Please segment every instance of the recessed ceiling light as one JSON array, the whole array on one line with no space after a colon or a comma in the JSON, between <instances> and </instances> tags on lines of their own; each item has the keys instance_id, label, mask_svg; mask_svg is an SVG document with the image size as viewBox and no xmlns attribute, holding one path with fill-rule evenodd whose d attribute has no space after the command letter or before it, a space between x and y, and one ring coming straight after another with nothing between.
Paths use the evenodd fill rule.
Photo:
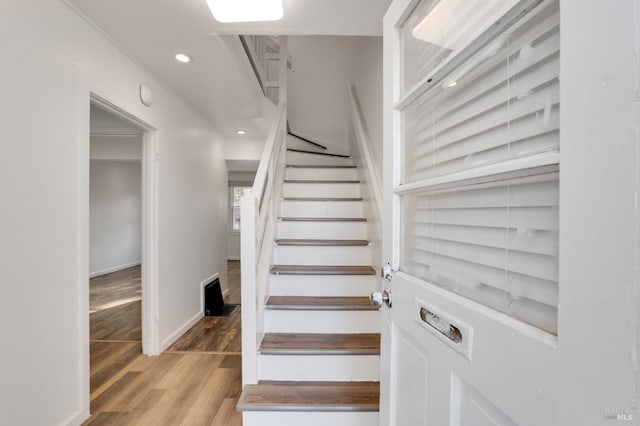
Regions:
<instances>
[{"instance_id":1,"label":"recessed ceiling light","mask_svg":"<svg viewBox=\"0 0 640 426\"><path fill-rule=\"evenodd\" d=\"M247 133L246 130L245 130L240 129L235 132L239 135L245 135Z\"/></svg>"},{"instance_id":2,"label":"recessed ceiling light","mask_svg":"<svg viewBox=\"0 0 640 426\"><path fill-rule=\"evenodd\" d=\"M213 17L218 21L224 23L237 22L275 21L283 18L283 0L206 0Z\"/></svg>"},{"instance_id":3,"label":"recessed ceiling light","mask_svg":"<svg viewBox=\"0 0 640 426\"><path fill-rule=\"evenodd\" d=\"M191 62L192 58L188 55L183 53L178 53L175 55L175 59L180 62L183 63L187 63Z\"/></svg>"}]
</instances>

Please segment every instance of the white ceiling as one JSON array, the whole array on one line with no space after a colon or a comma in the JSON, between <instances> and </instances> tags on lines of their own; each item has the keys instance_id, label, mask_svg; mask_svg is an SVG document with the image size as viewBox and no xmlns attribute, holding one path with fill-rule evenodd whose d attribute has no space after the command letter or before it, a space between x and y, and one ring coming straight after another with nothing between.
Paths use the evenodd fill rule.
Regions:
<instances>
[{"instance_id":1,"label":"white ceiling","mask_svg":"<svg viewBox=\"0 0 640 426\"><path fill-rule=\"evenodd\" d=\"M284 0L284 18L280 21L265 23L222 24L214 20L204 0L67 0L67 2L99 27L115 42L189 105L219 127L228 139L242 139L235 133L235 129L246 129L249 137L264 136L255 120L262 114L262 94L237 36L243 34L381 35L382 18L390 0ZM193 63L181 64L173 59L176 52L186 53L193 57Z\"/></svg>"}]
</instances>

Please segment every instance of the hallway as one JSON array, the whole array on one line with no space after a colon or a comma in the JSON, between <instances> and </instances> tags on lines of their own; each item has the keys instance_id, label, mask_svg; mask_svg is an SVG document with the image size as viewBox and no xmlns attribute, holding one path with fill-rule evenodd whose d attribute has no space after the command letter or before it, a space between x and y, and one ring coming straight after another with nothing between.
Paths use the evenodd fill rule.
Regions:
<instances>
[{"instance_id":1,"label":"hallway","mask_svg":"<svg viewBox=\"0 0 640 426\"><path fill-rule=\"evenodd\" d=\"M240 425L243 417L234 410L241 391L240 322L240 308L227 317L205 317L160 356L151 358L145 357L141 352L140 321L140 300L133 300L139 292L139 266L91 280L91 418L84 424L91 425L162 425L179 424L202 425ZM240 302L239 261L228 261L229 293L225 301L232 304ZM115 292L115 298L108 298L106 289Z\"/></svg>"}]
</instances>

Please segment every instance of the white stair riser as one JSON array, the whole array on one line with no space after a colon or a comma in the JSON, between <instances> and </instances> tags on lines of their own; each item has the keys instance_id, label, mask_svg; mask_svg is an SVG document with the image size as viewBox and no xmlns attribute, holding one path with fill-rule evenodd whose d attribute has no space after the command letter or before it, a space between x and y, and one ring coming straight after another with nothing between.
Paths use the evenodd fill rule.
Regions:
<instances>
[{"instance_id":1,"label":"white stair riser","mask_svg":"<svg viewBox=\"0 0 640 426\"><path fill-rule=\"evenodd\" d=\"M259 380L300 381L379 381L379 355L345 355L313 356L279 355L258 355L258 364Z\"/></svg>"},{"instance_id":2,"label":"white stair riser","mask_svg":"<svg viewBox=\"0 0 640 426\"><path fill-rule=\"evenodd\" d=\"M357 169L345 168L337 168L333 169L323 168L287 168L285 174L285 179L300 180L358 180L358 173Z\"/></svg>"},{"instance_id":3,"label":"white stair riser","mask_svg":"<svg viewBox=\"0 0 640 426\"><path fill-rule=\"evenodd\" d=\"M334 184L318 183L285 183L283 189L283 197L321 197L344 198L355 198L360 197L360 184L354 183L338 183Z\"/></svg>"},{"instance_id":4,"label":"white stair riser","mask_svg":"<svg viewBox=\"0 0 640 426\"><path fill-rule=\"evenodd\" d=\"M371 248L367 246L293 246L277 245L274 249L273 264L292 265L371 265Z\"/></svg>"},{"instance_id":5,"label":"white stair riser","mask_svg":"<svg viewBox=\"0 0 640 426\"><path fill-rule=\"evenodd\" d=\"M286 217L327 217L331 218L342 217L363 217L364 213L363 202L357 201L285 201L281 201L281 216Z\"/></svg>"},{"instance_id":6,"label":"white stair riser","mask_svg":"<svg viewBox=\"0 0 640 426\"><path fill-rule=\"evenodd\" d=\"M313 154L304 153L288 151L287 154L287 164L290 165L354 165L352 159L348 158Z\"/></svg>"},{"instance_id":7,"label":"white stair riser","mask_svg":"<svg viewBox=\"0 0 640 426\"><path fill-rule=\"evenodd\" d=\"M261 412L243 412L243 426L304 426L377 426L379 423L379 412L296 412L265 411Z\"/></svg>"},{"instance_id":8,"label":"white stair riser","mask_svg":"<svg viewBox=\"0 0 640 426\"><path fill-rule=\"evenodd\" d=\"M377 291L377 276L372 275L336 276L285 275L271 275L269 279L270 281L270 294L276 296L342 296L346 297L351 296L367 296L372 292Z\"/></svg>"},{"instance_id":9,"label":"white stair riser","mask_svg":"<svg viewBox=\"0 0 640 426\"><path fill-rule=\"evenodd\" d=\"M296 238L301 239L366 239L367 233L367 222L319 222L297 221L279 221L277 225L277 238L286 239Z\"/></svg>"},{"instance_id":10,"label":"white stair riser","mask_svg":"<svg viewBox=\"0 0 640 426\"><path fill-rule=\"evenodd\" d=\"M281 310L265 309L265 331L279 333L376 333L380 331L379 316L379 311L324 311L294 310Z\"/></svg>"}]
</instances>

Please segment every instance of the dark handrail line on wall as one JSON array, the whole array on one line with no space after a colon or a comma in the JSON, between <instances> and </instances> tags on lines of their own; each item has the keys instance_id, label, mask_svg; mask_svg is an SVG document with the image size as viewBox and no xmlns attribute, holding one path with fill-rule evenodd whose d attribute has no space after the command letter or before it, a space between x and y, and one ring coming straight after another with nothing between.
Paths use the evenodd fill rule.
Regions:
<instances>
[{"instance_id":1,"label":"dark handrail line on wall","mask_svg":"<svg viewBox=\"0 0 640 426\"><path fill-rule=\"evenodd\" d=\"M327 147L318 143L301 136L292 132L290 128L288 128L288 134L301 140L308 143L325 150L327 149Z\"/></svg>"}]
</instances>

